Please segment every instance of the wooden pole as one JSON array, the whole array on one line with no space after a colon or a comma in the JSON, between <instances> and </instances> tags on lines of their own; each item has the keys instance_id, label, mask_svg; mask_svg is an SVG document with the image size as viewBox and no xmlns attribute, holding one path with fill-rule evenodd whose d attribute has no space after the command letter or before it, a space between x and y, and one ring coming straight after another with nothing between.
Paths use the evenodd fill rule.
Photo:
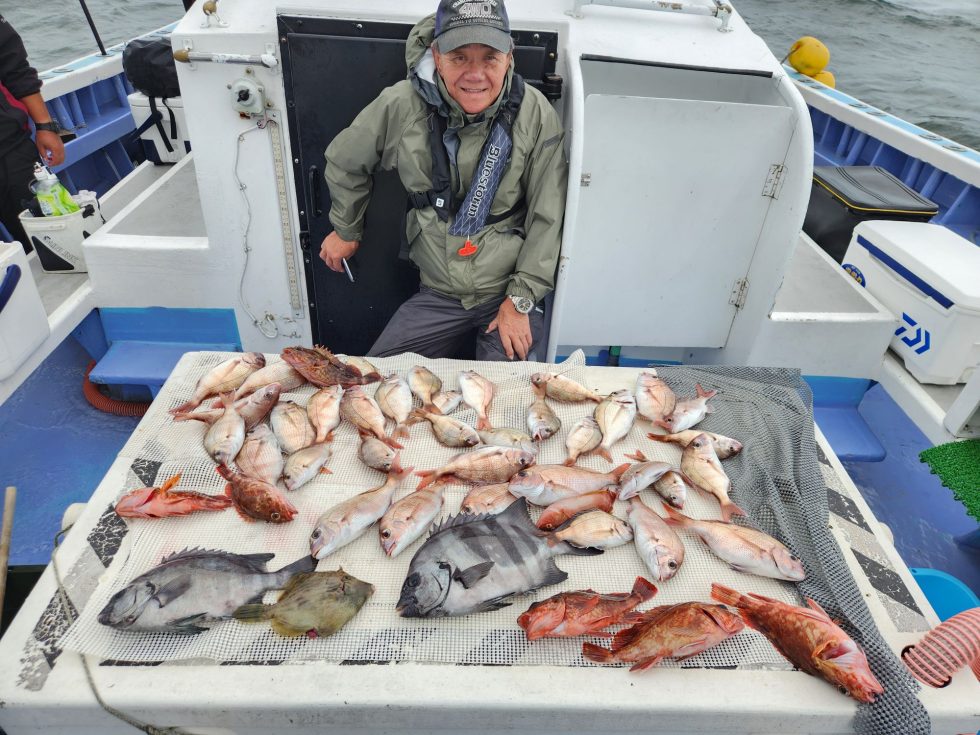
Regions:
<instances>
[{"instance_id":1,"label":"wooden pole","mask_svg":"<svg viewBox=\"0 0 980 735\"><path fill-rule=\"evenodd\" d=\"M0 616L2 616L3 604L7 579L7 573L16 497L16 488L12 486L7 486L5 495L2 528L0 532Z\"/></svg>"}]
</instances>

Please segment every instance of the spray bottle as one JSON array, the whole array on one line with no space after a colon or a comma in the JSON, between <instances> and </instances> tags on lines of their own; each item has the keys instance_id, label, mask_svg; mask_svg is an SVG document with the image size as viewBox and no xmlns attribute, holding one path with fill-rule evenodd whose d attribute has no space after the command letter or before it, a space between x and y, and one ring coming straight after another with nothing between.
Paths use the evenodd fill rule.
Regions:
<instances>
[{"instance_id":1,"label":"spray bottle","mask_svg":"<svg viewBox=\"0 0 980 735\"><path fill-rule=\"evenodd\" d=\"M36 181L31 184L31 188L37 199L44 216L63 216L80 210L79 206L75 203L70 194L60 182L57 176L52 173L40 163L35 163L34 174Z\"/></svg>"}]
</instances>

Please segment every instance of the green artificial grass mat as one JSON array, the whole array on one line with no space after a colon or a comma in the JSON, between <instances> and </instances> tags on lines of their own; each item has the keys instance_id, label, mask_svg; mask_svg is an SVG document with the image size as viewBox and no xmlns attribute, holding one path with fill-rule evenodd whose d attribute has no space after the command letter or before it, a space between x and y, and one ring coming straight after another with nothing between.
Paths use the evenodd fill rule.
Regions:
<instances>
[{"instance_id":1,"label":"green artificial grass mat","mask_svg":"<svg viewBox=\"0 0 980 735\"><path fill-rule=\"evenodd\" d=\"M943 485L950 489L957 500L964 504L969 515L980 521L980 438L943 444L923 451L919 456L921 461L927 463L934 474L938 475Z\"/></svg>"}]
</instances>

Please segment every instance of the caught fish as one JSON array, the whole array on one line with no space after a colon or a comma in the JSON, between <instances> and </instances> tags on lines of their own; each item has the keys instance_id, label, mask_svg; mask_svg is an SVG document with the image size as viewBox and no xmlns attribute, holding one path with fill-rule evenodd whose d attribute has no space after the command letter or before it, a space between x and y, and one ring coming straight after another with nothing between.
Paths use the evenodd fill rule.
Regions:
<instances>
[{"instance_id":1,"label":"caught fish","mask_svg":"<svg viewBox=\"0 0 980 735\"><path fill-rule=\"evenodd\" d=\"M626 463L606 473L598 472L584 468L561 465L541 465L520 471L511 477L509 487L513 496L526 498L532 504L546 506L566 498L596 491L612 486L617 485L622 475L631 466Z\"/></svg>"},{"instance_id":2,"label":"caught fish","mask_svg":"<svg viewBox=\"0 0 980 735\"><path fill-rule=\"evenodd\" d=\"M656 372L641 372L637 377L635 389L637 408L638 414L652 423L671 415L675 409L676 403L676 395L663 379L657 376Z\"/></svg>"},{"instance_id":3,"label":"caught fish","mask_svg":"<svg viewBox=\"0 0 980 735\"><path fill-rule=\"evenodd\" d=\"M565 498L547 506L540 516L536 525L543 530L553 530L571 518L586 511L596 509L611 513L616 497L616 493L608 489Z\"/></svg>"},{"instance_id":4,"label":"caught fish","mask_svg":"<svg viewBox=\"0 0 980 735\"><path fill-rule=\"evenodd\" d=\"M283 523L291 521L296 513L296 509L279 491L273 484L243 474L231 469L225 465L219 465L216 470L229 482L225 492L233 501L236 509L244 520L261 520L273 523Z\"/></svg>"},{"instance_id":5,"label":"caught fish","mask_svg":"<svg viewBox=\"0 0 980 735\"><path fill-rule=\"evenodd\" d=\"M470 490L461 503L460 509L461 513L473 515L487 514L495 515L503 511L518 499L509 492L507 482L488 485L477 485Z\"/></svg>"},{"instance_id":6,"label":"caught fish","mask_svg":"<svg viewBox=\"0 0 980 735\"><path fill-rule=\"evenodd\" d=\"M673 469L672 465L665 462L650 460L638 449L635 453L624 455L628 458L636 460L637 464L632 464L622 477L619 485L618 496L620 500L627 500L638 495L640 491L647 488Z\"/></svg>"},{"instance_id":7,"label":"caught fish","mask_svg":"<svg viewBox=\"0 0 980 735\"><path fill-rule=\"evenodd\" d=\"M383 414L394 421L396 425L392 434L392 438L409 437L408 420L413 408L413 396L407 381L395 373L393 373L382 381L375 394L374 398Z\"/></svg>"},{"instance_id":8,"label":"caught fish","mask_svg":"<svg viewBox=\"0 0 980 735\"><path fill-rule=\"evenodd\" d=\"M456 390L443 392L441 391L432 396L432 405L440 412L445 415L449 415L456 410L462 401L462 393Z\"/></svg>"},{"instance_id":9,"label":"caught fish","mask_svg":"<svg viewBox=\"0 0 980 735\"><path fill-rule=\"evenodd\" d=\"M486 447L454 456L445 466L434 470L417 472L418 476L423 478L417 487L422 488L443 477L453 476L462 482L480 484L487 484L503 482L510 479L517 472L534 464L535 454L521 450L499 447Z\"/></svg>"},{"instance_id":10,"label":"caught fish","mask_svg":"<svg viewBox=\"0 0 980 735\"><path fill-rule=\"evenodd\" d=\"M284 459L279 445L274 433L268 425L264 423L247 432L243 446L235 460L238 469L245 475L265 482L273 486L282 475L284 464Z\"/></svg>"},{"instance_id":11,"label":"caught fish","mask_svg":"<svg viewBox=\"0 0 980 735\"><path fill-rule=\"evenodd\" d=\"M481 431L477 432L480 439L485 445L519 449L536 454L538 449L532 438L526 433L518 429L503 427L494 429Z\"/></svg>"},{"instance_id":12,"label":"caught fish","mask_svg":"<svg viewBox=\"0 0 980 735\"><path fill-rule=\"evenodd\" d=\"M597 405L594 411L594 416L602 433L602 439L598 447L593 451L612 463L611 446L627 435L632 427L634 422L637 410L635 399L629 390L623 389L613 392Z\"/></svg>"},{"instance_id":13,"label":"caught fish","mask_svg":"<svg viewBox=\"0 0 980 735\"><path fill-rule=\"evenodd\" d=\"M712 584L711 595L713 599L736 608L749 626L763 634L783 656L798 668L809 674L822 678L860 702L872 702L885 691L873 674L863 651L827 614L813 599L806 599L808 607L799 607L756 594L744 594L718 584Z\"/></svg>"},{"instance_id":14,"label":"caught fish","mask_svg":"<svg viewBox=\"0 0 980 735\"><path fill-rule=\"evenodd\" d=\"M461 421L437 412L428 411L423 408L415 410L411 415L416 419L430 422L433 434L437 440L445 446L454 447L470 447L478 445L481 441L477 431L467 424Z\"/></svg>"},{"instance_id":15,"label":"caught fish","mask_svg":"<svg viewBox=\"0 0 980 735\"><path fill-rule=\"evenodd\" d=\"M564 464L572 467L576 462L579 456L590 452L598 446L602 439L602 433L596 420L592 417L584 417L570 427L565 443L568 455Z\"/></svg>"},{"instance_id":16,"label":"caught fish","mask_svg":"<svg viewBox=\"0 0 980 735\"><path fill-rule=\"evenodd\" d=\"M687 529L698 535L714 554L738 571L786 581L802 581L806 576L802 563L793 553L777 540L759 530L724 522L694 519L666 506L667 517L666 521L669 525Z\"/></svg>"},{"instance_id":17,"label":"caught fish","mask_svg":"<svg viewBox=\"0 0 980 735\"><path fill-rule=\"evenodd\" d=\"M532 438L536 441L543 441L549 438L559 431L561 426L560 420L545 401L545 388L534 385L536 398L529 408L527 414L527 425L531 433Z\"/></svg>"},{"instance_id":18,"label":"caught fish","mask_svg":"<svg viewBox=\"0 0 980 735\"><path fill-rule=\"evenodd\" d=\"M228 464L236 457L242 447L245 436L245 425L244 420L234 407L234 392L230 390L221 394L225 408L223 416L210 426L204 437L204 446L209 456L219 464Z\"/></svg>"},{"instance_id":19,"label":"caught fish","mask_svg":"<svg viewBox=\"0 0 980 735\"><path fill-rule=\"evenodd\" d=\"M723 460L735 455L742 451L743 447L742 443L732 438L718 434L690 429L675 433L662 434L647 433L648 438L658 442L673 443L685 447L699 435L704 434L710 438L714 446L718 458Z\"/></svg>"},{"instance_id":20,"label":"caught fish","mask_svg":"<svg viewBox=\"0 0 980 735\"><path fill-rule=\"evenodd\" d=\"M610 650L588 643L583 644L582 657L598 663L632 663L631 671L642 671L657 665L664 657L683 659L702 652L720 643L744 629L742 619L721 605L715 605L698 602L686 602L674 605L657 607L643 614L643 621L619 632L613 638Z\"/></svg>"},{"instance_id":21,"label":"caught fish","mask_svg":"<svg viewBox=\"0 0 980 735\"><path fill-rule=\"evenodd\" d=\"M261 596L265 591L284 587L293 574L312 571L316 563L307 556L275 572L266 571L266 563L276 556L271 553L241 555L228 552L197 549L185 549L162 558L160 564L134 579L113 595L97 617L101 624L126 631L195 634L205 631L204 623L229 618L238 607Z\"/></svg>"},{"instance_id":22,"label":"caught fish","mask_svg":"<svg viewBox=\"0 0 980 735\"><path fill-rule=\"evenodd\" d=\"M412 392L421 400L424 410L433 411L433 398L438 394L442 387L442 380L424 366L415 365L407 372L407 379Z\"/></svg>"},{"instance_id":23,"label":"caught fish","mask_svg":"<svg viewBox=\"0 0 980 735\"><path fill-rule=\"evenodd\" d=\"M474 370L460 372L458 380L464 402L476 412L478 419L476 427L477 431L487 431L493 429L488 417L489 407L494 395L495 389L495 384Z\"/></svg>"},{"instance_id":24,"label":"caught fish","mask_svg":"<svg viewBox=\"0 0 980 735\"><path fill-rule=\"evenodd\" d=\"M379 373L377 367L372 363L363 357L355 356L349 356L345 355L340 358L344 363L355 368L360 371L361 375L367 375L373 373Z\"/></svg>"},{"instance_id":25,"label":"caught fish","mask_svg":"<svg viewBox=\"0 0 980 735\"><path fill-rule=\"evenodd\" d=\"M215 496L191 491L178 491L172 490L180 481L181 475L178 473L170 478L160 487L151 487L134 490L125 494L116 504L115 511L119 517L153 519L184 515L199 511L212 511L223 510L232 504L231 499L223 494Z\"/></svg>"},{"instance_id":26,"label":"caught fish","mask_svg":"<svg viewBox=\"0 0 980 735\"><path fill-rule=\"evenodd\" d=\"M722 468L712 442L705 434L701 434L689 443L682 452L681 471L696 486L715 496L720 503L723 520L730 521L733 515L747 515L744 510L730 500L731 480Z\"/></svg>"},{"instance_id":27,"label":"caught fish","mask_svg":"<svg viewBox=\"0 0 980 735\"><path fill-rule=\"evenodd\" d=\"M387 436L385 432L385 417L376 401L360 387L353 387L345 390L340 402L340 415L362 431L372 434L377 438L395 449L404 448L396 440Z\"/></svg>"},{"instance_id":28,"label":"caught fish","mask_svg":"<svg viewBox=\"0 0 980 735\"><path fill-rule=\"evenodd\" d=\"M685 554L684 544L676 533L661 516L647 506L638 498L631 498L627 512L627 519L634 532L634 543L637 553L658 581L665 582L675 575L683 563Z\"/></svg>"},{"instance_id":29,"label":"caught fish","mask_svg":"<svg viewBox=\"0 0 980 735\"><path fill-rule=\"evenodd\" d=\"M213 395L218 395L224 392L237 390L251 373L265 366L265 357L260 353L254 352L242 353L219 364L200 379L195 386L191 399L180 405L169 410L171 414L186 413L197 407L207 398Z\"/></svg>"},{"instance_id":30,"label":"caught fish","mask_svg":"<svg viewBox=\"0 0 980 735\"><path fill-rule=\"evenodd\" d=\"M553 557L565 553L591 555L603 553L596 549L578 549L555 538L553 534L539 530L531 523L525 501L516 501L500 514L493 516L460 515L449 518L436 527L412 559L406 579L402 587L397 609L402 617L438 617L494 610L508 605L507 599L512 595L563 582L569 576L556 566Z\"/></svg>"},{"instance_id":31,"label":"caught fish","mask_svg":"<svg viewBox=\"0 0 980 735\"><path fill-rule=\"evenodd\" d=\"M319 473L329 474L332 472L324 466L330 459L332 452L330 443L315 443L292 454L286 459L283 474L284 484L287 490L295 490L310 481Z\"/></svg>"},{"instance_id":32,"label":"caught fish","mask_svg":"<svg viewBox=\"0 0 980 735\"><path fill-rule=\"evenodd\" d=\"M322 347L307 348L298 346L285 348L281 353L282 359L297 371L309 382L321 387L336 385L347 387L372 383L381 380L381 376L375 371L364 373L357 368L343 362L327 349Z\"/></svg>"},{"instance_id":33,"label":"caught fish","mask_svg":"<svg viewBox=\"0 0 980 735\"><path fill-rule=\"evenodd\" d=\"M538 372L531 375L530 380L535 387L543 388L547 396L556 400L570 402L592 401L601 402L602 398L599 394L574 380L558 373L548 372Z\"/></svg>"},{"instance_id":34,"label":"caught fish","mask_svg":"<svg viewBox=\"0 0 980 735\"><path fill-rule=\"evenodd\" d=\"M306 379L288 364L280 360L274 363L268 364L250 374L237 390L235 395L236 399L240 399L260 389L273 383L278 383L282 392L289 392L305 384Z\"/></svg>"},{"instance_id":35,"label":"caught fish","mask_svg":"<svg viewBox=\"0 0 980 735\"><path fill-rule=\"evenodd\" d=\"M554 530L554 537L578 547L589 547L606 549L624 545L633 539L633 532L629 525L620 519L604 511L594 509L578 514Z\"/></svg>"},{"instance_id":36,"label":"caught fish","mask_svg":"<svg viewBox=\"0 0 980 735\"><path fill-rule=\"evenodd\" d=\"M332 572L313 572L297 574L291 578L281 593L276 603L269 605L259 603L243 605L233 612L233 618L245 623L270 621L272 630L283 637L294 637L305 635L311 638L330 636L338 631L356 615L374 592L374 586L358 579L340 569Z\"/></svg>"},{"instance_id":37,"label":"caught fish","mask_svg":"<svg viewBox=\"0 0 980 735\"><path fill-rule=\"evenodd\" d=\"M396 489L414 468L397 466L391 469L384 484L361 493L334 506L321 515L310 536L311 555L317 559L322 559L359 537L386 513L390 506Z\"/></svg>"},{"instance_id":38,"label":"caught fish","mask_svg":"<svg viewBox=\"0 0 980 735\"><path fill-rule=\"evenodd\" d=\"M320 443L332 441L334 431L340 423L340 403L344 390L339 384L320 389L309 398L306 408L308 418L310 423L315 429L314 443Z\"/></svg>"},{"instance_id":39,"label":"caught fish","mask_svg":"<svg viewBox=\"0 0 980 735\"><path fill-rule=\"evenodd\" d=\"M285 401L277 404L271 413L270 422L283 452L288 455L308 446L314 442L316 433L308 419L306 410L293 401Z\"/></svg>"},{"instance_id":40,"label":"caught fish","mask_svg":"<svg viewBox=\"0 0 980 735\"><path fill-rule=\"evenodd\" d=\"M387 473L396 465L399 452L375 437L362 432L358 455L364 464L374 469Z\"/></svg>"},{"instance_id":41,"label":"caught fish","mask_svg":"<svg viewBox=\"0 0 980 735\"><path fill-rule=\"evenodd\" d=\"M438 483L430 487L415 491L395 503L386 511L379 524L379 532L381 547L387 556L395 557L416 540L429 528L442 509L444 484Z\"/></svg>"},{"instance_id":42,"label":"caught fish","mask_svg":"<svg viewBox=\"0 0 980 735\"><path fill-rule=\"evenodd\" d=\"M713 408L707 404L708 400L718 394L716 390L704 390L700 384L696 384L697 397L677 402L673 412L669 416L651 422L671 432L681 432L696 425L709 413L713 412Z\"/></svg>"},{"instance_id":43,"label":"caught fish","mask_svg":"<svg viewBox=\"0 0 980 735\"><path fill-rule=\"evenodd\" d=\"M539 602L535 602L518 619L518 625L524 630L529 641L550 637L569 637L582 635L613 636L609 633L599 632L614 624L639 622L643 616L639 614L631 614L634 608L655 596L658 590L652 583L638 576L630 593L599 594L592 589L560 593Z\"/></svg>"},{"instance_id":44,"label":"caught fish","mask_svg":"<svg viewBox=\"0 0 980 735\"><path fill-rule=\"evenodd\" d=\"M673 470L666 473L658 480L653 485L654 489L663 500L671 506L678 509L683 509L687 496L688 484L679 472Z\"/></svg>"},{"instance_id":45,"label":"caught fish","mask_svg":"<svg viewBox=\"0 0 980 735\"><path fill-rule=\"evenodd\" d=\"M282 389L279 383L270 383L235 401L235 409L243 419L246 432L260 423L269 413L278 401ZM172 420L177 421L197 420L212 425L223 416L225 412L219 399L218 406L199 411L175 414Z\"/></svg>"}]
</instances>

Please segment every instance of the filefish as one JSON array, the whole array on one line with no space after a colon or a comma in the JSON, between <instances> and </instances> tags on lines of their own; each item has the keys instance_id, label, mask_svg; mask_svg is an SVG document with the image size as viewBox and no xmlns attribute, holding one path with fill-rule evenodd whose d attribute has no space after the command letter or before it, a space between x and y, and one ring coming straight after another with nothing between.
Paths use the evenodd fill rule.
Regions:
<instances>
[{"instance_id":1,"label":"filefish","mask_svg":"<svg viewBox=\"0 0 980 735\"><path fill-rule=\"evenodd\" d=\"M633 539L632 529L622 520L602 510L592 509L581 513L573 517L554 530L554 534L556 538L579 547L589 547L606 549L624 545Z\"/></svg>"},{"instance_id":2,"label":"filefish","mask_svg":"<svg viewBox=\"0 0 980 735\"><path fill-rule=\"evenodd\" d=\"M225 465L218 465L217 470L225 479L229 480L225 493L231 498L240 516L246 521L261 520L273 523L284 523L292 520L297 510L279 491L275 485L259 479L253 478L231 469Z\"/></svg>"},{"instance_id":3,"label":"filefish","mask_svg":"<svg viewBox=\"0 0 980 735\"><path fill-rule=\"evenodd\" d=\"M441 444L451 447L470 447L478 445L482 439L474 428L463 422L437 412L428 411L424 408L413 411L412 416L418 420L428 421L431 425L433 435Z\"/></svg>"},{"instance_id":4,"label":"filefish","mask_svg":"<svg viewBox=\"0 0 980 735\"><path fill-rule=\"evenodd\" d=\"M413 395L407 382L395 372L383 380L376 392L374 398L383 414L394 421L396 425L391 437L396 438L409 437L408 420L413 408Z\"/></svg>"},{"instance_id":5,"label":"filefish","mask_svg":"<svg viewBox=\"0 0 980 735\"><path fill-rule=\"evenodd\" d=\"M456 515L437 526L412 559L406 579L402 587L397 609L402 617L438 617L494 610L508 605L507 599L512 595L563 582L569 576L556 566L553 557L565 553L588 555L601 554L599 549L578 549L555 538L553 534L539 530L531 523L525 501L516 501L500 514L493 516Z\"/></svg>"},{"instance_id":6,"label":"filefish","mask_svg":"<svg viewBox=\"0 0 980 735\"><path fill-rule=\"evenodd\" d=\"M673 470L666 473L658 480L653 485L654 489L663 500L671 506L678 509L683 509L687 496L688 484L679 472Z\"/></svg>"},{"instance_id":7,"label":"filefish","mask_svg":"<svg viewBox=\"0 0 980 735\"><path fill-rule=\"evenodd\" d=\"M529 408L527 414L527 425L534 440L539 442L548 439L560 430L561 424L560 420L547 404L544 397L545 393L544 388L534 385L536 398Z\"/></svg>"},{"instance_id":8,"label":"filefish","mask_svg":"<svg viewBox=\"0 0 980 735\"><path fill-rule=\"evenodd\" d=\"M564 465L574 466L579 456L590 452L598 446L602 439L602 433L596 420L592 417L584 417L570 427L565 443L567 455Z\"/></svg>"},{"instance_id":9,"label":"filefish","mask_svg":"<svg viewBox=\"0 0 980 735\"><path fill-rule=\"evenodd\" d=\"M442 510L444 485L438 483L430 487L415 491L395 503L386 511L379 524L379 534L381 547L387 556L392 557L396 556L421 536L429 527Z\"/></svg>"},{"instance_id":10,"label":"filefish","mask_svg":"<svg viewBox=\"0 0 980 735\"><path fill-rule=\"evenodd\" d=\"M758 530L725 522L694 519L668 507L666 523L672 526L688 529L697 535L715 555L727 563L735 570L786 581L802 581L806 576L802 563L794 554L776 539Z\"/></svg>"},{"instance_id":11,"label":"filefish","mask_svg":"<svg viewBox=\"0 0 980 735\"><path fill-rule=\"evenodd\" d=\"M675 409L676 403L676 396L670 387L655 372L642 372L637 376L635 392L638 413L652 423L671 415Z\"/></svg>"},{"instance_id":12,"label":"filefish","mask_svg":"<svg viewBox=\"0 0 980 735\"><path fill-rule=\"evenodd\" d=\"M221 395L225 408L223 416L210 426L204 437L204 446L209 456L219 464L228 464L237 456L243 444L245 436L245 425L244 420L234 407L234 392L230 390Z\"/></svg>"},{"instance_id":13,"label":"filefish","mask_svg":"<svg viewBox=\"0 0 980 735\"><path fill-rule=\"evenodd\" d=\"M324 466L332 456L331 443L324 442L319 444L315 443L292 454L286 459L283 474L284 484L287 490L295 490L310 481L320 473L327 474L332 472Z\"/></svg>"},{"instance_id":14,"label":"filefish","mask_svg":"<svg viewBox=\"0 0 980 735\"><path fill-rule=\"evenodd\" d=\"M531 375L530 380L535 387L543 388L547 396L556 400L570 402L592 401L601 402L602 396L584 386L576 381L561 374L552 372L538 372Z\"/></svg>"},{"instance_id":15,"label":"filefish","mask_svg":"<svg viewBox=\"0 0 980 735\"><path fill-rule=\"evenodd\" d=\"M237 390L251 373L265 366L265 357L261 353L255 352L243 353L224 361L211 370L198 381L194 389L192 397L184 403L170 410L171 414L185 413L197 407L207 398L213 395L218 395L224 392Z\"/></svg>"},{"instance_id":16,"label":"filefish","mask_svg":"<svg viewBox=\"0 0 980 735\"><path fill-rule=\"evenodd\" d=\"M485 445L519 449L536 454L538 449L531 436L521 430L505 427L501 427L477 432L480 439Z\"/></svg>"},{"instance_id":17,"label":"filefish","mask_svg":"<svg viewBox=\"0 0 980 735\"><path fill-rule=\"evenodd\" d=\"M488 417L489 408L495 392L495 384L474 370L460 372L458 379L464 402L476 412L478 419L476 426L477 431L487 431L493 429Z\"/></svg>"},{"instance_id":18,"label":"filefish","mask_svg":"<svg viewBox=\"0 0 980 735\"><path fill-rule=\"evenodd\" d=\"M636 460L637 464L632 464L622 477L619 484L618 496L620 500L627 500L638 495L640 491L647 488L673 469L672 465L665 462L650 460L638 449L635 453L624 455L628 458Z\"/></svg>"},{"instance_id":19,"label":"filefish","mask_svg":"<svg viewBox=\"0 0 980 735\"><path fill-rule=\"evenodd\" d=\"M381 376L375 371L364 373L352 365L344 363L329 350L322 347L308 348L297 346L285 348L281 353L282 359L297 371L309 382L321 387L326 387L339 384L344 387L373 383L381 380Z\"/></svg>"},{"instance_id":20,"label":"filefish","mask_svg":"<svg viewBox=\"0 0 980 735\"><path fill-rule=\"evenodd\" d=\"M365 491L334 506L321 515L310 536L311 556L320 560L359 537L385 514L390 506L396 489L411 472L413 467L397 468L393 467L383 485Z\"/></svg>"},{"instance_id":21,"label":"filefish","mask_svg":"<svg viewBox=\"0 0 980 735\"><path fill-rule=\"evenodd\" d=\"M588 643L583 643L583 658L600 663L633 663L632 672L645 670L657 665L664 657L683 659L700 653L720 643L744 629L741 618L720 605L715 605L698 602L686 602L674 605L657 607L643 614L643 621L619 632L613 637L611 650Z\"/></svg>"},{"instance_id":22,"label":"filefish","mask_svg":"<svg viewBox=\"0 0 980 735\"><path fill-rule=\"evenodd\" d=\"M424 366L415 365L407 372L407 380L412 391L420 400L425 410L430 411L434 408L433 397L437 395L442 387L442 380Z\"/></svg>"},{"instance_id":23,"label":"filefish","mask_svg":"<svg viewBox=\"0 0 980 735\"><path fill-rule=\"evenodd\" d=\"M395 466L398 460L398 451L394 449L375 437L361 432L361 440L358 451L358 455L364 464L374 469L387 473Z\"/></svg>"},{"instance_id":24,"label":"filefish","mask_svg":"<svg viewBox=\"0 0 980 735\"><path fill-rule=\"evenodd\" d=\"M683 563L685 555L685 547L680 538L661 516L647 506L638 498L631 498L627 512L627 519L634 532L634 545L637 553L658 581L665 582L675 575Z\"/></svg>"},{"instance_id":25,"label":"filefish","mask_svg":"<svg viewBox=\"0 0 980 735\"><path fill-rule=\"evenodd\" d=\"M518 499L509 492L507 482L488 485L480 485L473 487L461 502L460 511L466 514L475 515L486 514L495 515L503 511Z\"/></svg>"},{"instance_id":26,"label":"filefish","mask_svg":"<svg viewBox=\"0 0 980 735\"><path fill-rule=\"evenodd\" d=\"M518 625L525 631L527 639L531 641L547 637L569 637L582 635L613 636L601 630L615 624L639 622L643 619L641 613L631 614L634 608L655 596L657 592L657 587L643 577L637 577L631 592L623 593L600 594L591 589L560 593L539 602L533 603L518 619Z\"/></svg>"},{"instance_id":27,"label":"filefish","mask_svg":"<svg viewBox=\"0 0 980 735\"><path fill-rule=\"evenodd\" d=\"M807 607L799 607L756 594L744 594L718 584L713 584L710 592L713 599L736 608L749 626L763 634L784 657L801 670L823 679L860 702L873 702L885 691L872 672L864 652L827 614L814 600L807 598Z\"/></svg>"},{"instance_id":28,"label":"filefish","mask_svg":"<svg viewBox=\"0 0 980 735\"><path fill-rule=\"evenodd\" d=\"M377 403L373 398L364 392L363 388L356 386L345 390L340 402L340 415L362 431L372 434L383 442L396 449L404 448L396 440L387 436L385 432L385 417Z\"/></svg>"},{"instance_id":29,"label":"filefish","mask_svg":"<svg viewBox=\"0 0 980 735\"><path fill-rule=\"evenodd\" d=\"M287 363L282 360L269 364L250 374L237 390L235 395L236 399L240 399L264 387L274 383L278 383L282 392L292 391L306 383L306 379Z\"/></svg>"},{"instance_id":30,"label":"filefish","mask_svg":"<svg viewBox=\"0 0 980 735\"><path fill-rule=\"evenodd\" d=\"M271 553L241 555L223 551L205 550L194 548L177 552L163 558L159 565L138 576L113 595L97 617L101 624L117 629L138 632L161 632L185 634L196 634L205 631L204 623L229 618L236 609L247 602L260 599L267 590L283 587L293 574L312 571L316 563L307 556L275 572L266 571L266 565L275 555Z\"/></svg>"},{"instance_id":31,"label":"filefish","mask_svg":"<svg viewBox=\"0 0 980 735\"><path fill-rule=\"evenodd\" d=\"M562 499L597 491L618 484L620 478L630 465L626 463L606 473L598 472L584 468L561 465L541 465L517 472L511 479L509 484L510 492L517 497L526 498L530 503L541 506L547 506Z\"/></svg>"},{"instance_id":32,"label":"filefish","mask_svg":"<svg viewBox=\"0 0 980 735\"><path fill-rule=\"evenodd\" d=\"M176 491L172 489L179 483L181 476L179 473L170 478L160 487L149 487L130 491L120 498L115 507L115 511L119 517L153 519L184 515L199 511L212 511L223 510L232 504L231 499L224 495L211 495L190 491Z\"/></svg>"},{"instance_id":33,"label":"filefish","mask_svg":"<svg viewBox=\"0 0 980 735\"><path fill-rule=\"evenodd\" d=\"M243 419L246 431L255 427L266 417L279 400L281 386L277 383L271 383L235 401L235 409ZM218 406L199 411L177 414L173 416L173 421L184 421L197 420L212 425L226 413L219 399Z\"/></svg>"},{"instance_id":34,"label":"filefish","mask_svg":"<svg viewBox=\"0 0 980 735\"><path fill-rule=\"evenodd\" d=\"M675 443L684 448L699 435L704 433L711 439L718 457L723 460L735 455L742 451L743 447L742 443L732 438L718 434L690 429L675 433L661 434L648 433L647 436L652 440L665 443Z\"/></svg>"},{"instance_id":35,"label":"filefish","mask_svg":"<svg viewBox=\"0 0 980 735\"><path fill-rule=\"evenodd\" d=\"M536 455L522 450L490 446L455 455L445 466L434 470L420 471L416 474L423 478L417 487L422 488L443 477L452 476L465 483L486 484L505 482L519 471L534 464Z\"/></svg>"},{"instance_id":36,"label":"filefish","mask_svg":"<svg viewBox=\"0 0 980 735\"><path fill-rule=\"evenodd\" d=\"M677 402L673 412L669 416L651 422L671 432L681 432L698 424L709 413L713 413L713 408L707 404L708 400L718 394L716 390L704 390L700 384L696 384L697 397Z\"/></svg>"},{"instance_id":37,"label":"filefish","mask_svg":"<svg viewBox=\"0 0 980 735\"><path fill-rule=\"evenodd\" d=\"M698 487L715 496L719 500L723 520L730 521L733 515L747 515L744 510L730 500L731 481L722 468L711 441L706 435L701 434L687 445L682 454L680 471Z\"/></svg>"},{"instance_id":38,"label":"filefish","mask_svg":"<svg viewBox=\"0 0 980 735\"><path fill-rule=\"evenodd\" d=\"M268 483L274 485L282 475L284 464L284 459L277 440L268 424L262 423L247 433L244 443L235 460L237 467L243 474Z\"/></svg>"},{"instance_id":39,"label":"filefish","mask_svg":"<svg viewBox=\"0 0 980 735\"><path fill-rule=\"evenodd\" d=\"M568 497L548 505L539 517L536 525L543 530L553 530L574 516L589 510L596 509L611 513L616 497L615 492L607 490L593 492Z\"/></svg>"},{"instance_id":40,"label":"filefish","mask_svg":"<svg viewBox=\"0 0 980 735\"><path fill-rule=\"evenodd\" d=\"M462 393L456 390L444 391L440 391L432 397L432 405L444 415L448 415L455 411L462 401Z\"/></svg>"},{"instance_id":41,"label":"filefish","mask_svg":"<svg viewBox=\"0 0 980 735\"><path fill-rule=\"evenodd\" d=\"M314 443L321 443L333 440L333 432L339 425L341 420L340 413L340 402L345 389L340 384L320 389L309 398L306 408L308 418L310 423L315 429Z\"/></svg>"},{"instance_id":42,"label":"filefish","mask_svg":"<svg viewBox=\"0 0 980 735\"><path fill-rule=\"evenodd\" d=\"M269 605L259 603L244 605L234 611L233 618L245 623L255 623L269 620L273 631L284 637L294 637L306 635L310 638L327 637L337 632L356 615L374 592L374 586L358 579L339 569L331 572L312 572L297 574L291 578L281 593L276 603Z\"/></svg>"},{"instance_id":43,"label":"filefish","mask_svg":"<svg viewBox=\"0 0 980 735\"><path fill-rule=\"evenodd\" d=\"M271 412L270 421L277 439L283 452L288 455L308 446L314 442L316 433L308 419L306 410L293 401L279 402Z\"/></svg>"},{"instance_id":44,"label":"filefish","mask_svg":"<svg viewBox=\"0 0 980 735\"><path fill-rule=\"evenodd\" d=\"M610 450L612 445L624 438L629 432L633 425L637 410L635 399L629 390L623 389L613 392L597 405L594 411L594 416L602 432L603 438L594 452L608 461L613 462Z\"/></svg>"}]
</instances>

